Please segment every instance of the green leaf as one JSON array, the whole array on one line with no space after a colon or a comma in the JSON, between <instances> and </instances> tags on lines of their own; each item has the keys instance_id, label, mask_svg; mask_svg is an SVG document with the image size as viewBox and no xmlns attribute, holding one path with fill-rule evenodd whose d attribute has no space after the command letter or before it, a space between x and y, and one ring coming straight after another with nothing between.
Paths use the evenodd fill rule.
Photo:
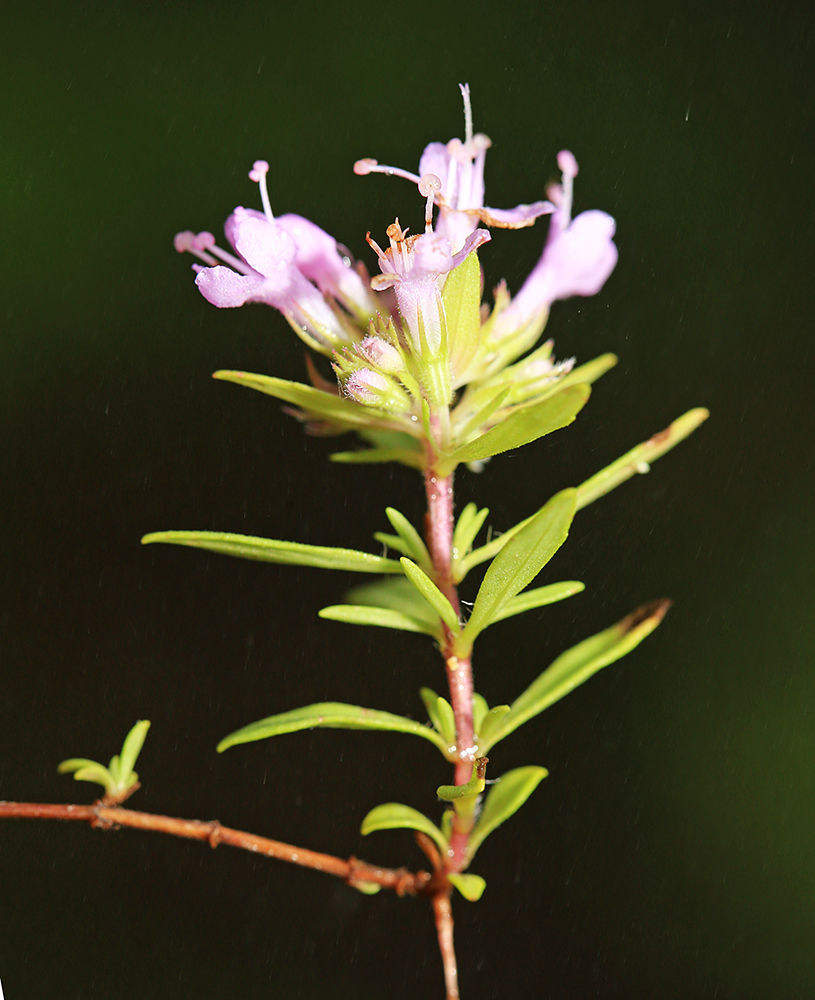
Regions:
<instances>
[{"instance_id":1,"label":"green leaf","mask_svg":"<svg viewBox=\"0 0 815 1000\"><path fill-rule=\"evenodd\" d=\"M88 766L76 770L74 774L74 779L80 781L87 781L99 784L103 786L108 794L112 794L116 791L117 783L109 771L100 764L95 762L90 762Z\"/></svg>"},{"instance_id":2,"label":"green leaf","mask_svg":"<svg viewBox=\"0 0 815 1000\"><path fill-rule=\"evenodd\" d=\"M590 387L582 385L568 387L539 403L517 410L483 435L457 449L450 455L443 458L439 464L439 474L443 476L449 474L457 464L484 459L522 446L571 423L590 397Z\"/></svg>"},{"instance_id":3,"label":"green leaf","mask_svg":"<svg viewBox=\"0 0 815 1000\"><path fill-rule=\"evenodd\" d=\"M578 487L577 510L581 509L635 475L648 472L651 463L663 455L687 437L709 417L709 410L702 408L696 408L683 415L665 429L631 450Z\"/></svg>"},{"instance_id":4,"label":"green leaf","mask_svg":"<svg viewBox=\"0 0 815 1000\"><path fill-rule=\"evenodd\" d=\"M576 581L565 581L534 589L523 591L506 603L502 611L494 618L492 622L500 621L523 612L560 601L583 591L586 587L583 583Z\"/></svg>"},{"instance_id":5,"label":"green leaf","mask_svg":"<svg viewBox=\"0 0 815 1000\"><path fill-rule=\"evenodd\" d=\"M435 637L439 633L438 625L430 626L424 622L394 610L369 606L335 605L324 608L318 612L320 618L350 624L381 627L412 632L424 633Z\"/></svg>"},{"instance_id":6,"label":"green leaf","mask_svg":"<svg viewBox=\"0 0 815 1000\"><path fill-rule=\"evenodd\" d=\"M582 484L577 490L576 511L584 507L639 472L646 472L648 463L654 461L698 427L709 415L707 410L700 408L690 411L672 424L667 429L636 448ZM527 518L472 552L463 559L457 573L457 580L462 580L471 569L495 556L512 537L528 524L531 518Z\"/></svg>"},{"instance_id":7,"label":"green leaf","mask_svg":"<svg viewBox=\"0 0 815 1000\"><path fill-rule=\"evenodd\" d=\"M361 585L353 588L344 595L347 602L353 605L361 605L393 609L424 624L429 634L440 629L439 618L433 609L417 591L413 584L403 576L387 578L373 583Z\"/></svg>"},{"instance_id":8,"label":"green leaf","mask_svg":"<svg viewBox=\"0 0 815 1000\"><path fill-rule=\"evenodd\" d=\"M424 542L416 529L404 515L392 507L386 508L386 514L392 526L403 542L405 547L402 551L426 572L432 567L432 561Z\"/></svg>"},{"instance_id":9,"label":"green leaf","mask_svg":"<svg viewBox=\"0 0 815 1000\"><path fill-rule=\"evenodd\" d=\"M449 881L461 894L467 900L473 902L478 901L481 897L486 887L486 881L481 877L473 874L457 873L448 873L447 877Z\"/></svg>"},{"instance_id":10,"label":"green leaf","mask_svg":"<svg viewBox=\"0 0 815 1000\"><path fill-rule=\"evenodd\" d=\"M115 782L108 769L98 762L83 758L73 758L61 762L58 766L58 773L74 773L75 780L83 780L97 783L101 785L110 793L115 787Z\"/></svg>"},{"instance_id":11,"label":"green leaf","mask_svg":"<svg viewBox=\"0 0 815 1000\"><path fill-rule=\"evenodd\" d=\"M509 712L480 746L480 752L485 753L500 740L524 723L546 709L592 676L596 672L630 652L658 626L672 603L668 600L659 600L645 605L613 626L585 640L562 654L514 701Z\"/></svg>"},{"instance_id":12,"label":"green leaf","mask_svg":"<svg viewBox=\"0 0 815 1000\"><path fill-rule=\"evenodd\" d=\"M334 452L330 457L331 461L344 464L374 464L396 462L412 468L422 470L425 466L425 460L423 454L413 450L397 448L371 448L353 451Z\"/></svg>"},{"instance_id":13,"label":"green leaf","mask_svg":"<svg viewBox=\"0 0 815 1000\"><path fill-rule=\"evenodd\" d=\"M119 761L119 768L122 781L127 782L129 777L133 773L133 769L141 751L148 731L151 724L149 720L139 720L130 731L124 741Z\"/></svg>"},{"instance_id":14,"label":"green leaf","mask_svg":"<svg viewBox=\"0 0 815 1000\"><path fill-rule=\"evenodd\" d=\"M501 406L510 394L510 386L500 388L472 413L463 425L459 423L463 416L456 420L456 411L452 415L454 422L454 434L457 441L466 442L469 436L480 429Z\"/></svg>"},{"instance_id":15,"label":"green leaf","mask_svg":"<svg viewBox=\"0 0 815 1000\"><path fill-rule=\"evenodd\" d=\"M238 384L258 391L299 407L311 415L349 428L370 426L371 414L368 408L343 397L300 383L252 373L238 371L220 370L213 373L213 378Z\"/></svg>"},{"instance_id":16,"label":"green leaf","mask_svg":"<svg viewBox=\"0 0 815 1000\"><path fill-rule=\"evenodd\" d=\"M409 806L398 803L386 803L372 809L361 822L361 835L366 836L375 831L389 829L414 829L423 832L434 840L443 856L448 848L448 843L440 830L425 816Z\"/></svg>"},{"instance_id":17,"label":"green leaf","mask_svg":"<svg viewBox=\"0 0 815 1000\"><path fill-rule=\"evenodd\" d=\"M521 807L548 772L543 767L527 766L509 771L492 787L486 799L480 816L470 836L468 846L468 861L471 862L481 844L487 836Z\"/></svg>"},{"instance_id":18,"label":"green leaf","mask_svg":"<svg viewBox=\"0 0 815 1000\"><path fill-rule=\"evenodd\" d=\"M605 373L617 364L618 359L613 353L607 353L575 368L560 379L557 384L560 388L578 384L591 384L598 380Z\"/></svg>"},{"instance_id":19,"label":"green leaf","mask_svg":"<svg viewBox=\"0 0 815 1000\"><path fill-rule=\"evenodd\" d=\"M419 690L431 722L444 738L448 746L455 743L456 734L454 713L450 704L447 700L439 696L431 689L424 687Z\"/></svg>"},{"instance_id":20,"label":"green leaf","mask_svg":"<svg viewBox=\"0 0 815 1000\"><path fill-rule=\"evenodd\" d=\"M487 759L481 756L473 764L472 775L469 781L460 785L445 785L437 787L437 795L439 799L455 803L456 799L471 798L482 793L485 786L485 778Z\"/></svg>"},{"instance_id":21,"label":"green leaf","mask_svg":"<svg viewBox=\"0 0 815 1000\"><path fill-rule=\"evenodd\" d=\"M452 569L454 580L457 584L461 582L466 574L464 570L464 561L471 549L473 543L489 513L489 508L478 510L475 504L471 503L464 508L455 527L452 544L453 554L453 560Z\"/></svg>"},{"instance_id":22,"label":"green leaf","mask_svg":"<svg viewBox=\"0 0 815 1000\"><path fill-rule=\"evenodd\" d=\"M532 581L561 545L567 536L575 508L575 490L567 489L555 495L500 551L487 570L476 598L472 614L456 645L457 655L469 655L473 641L482 630L492 623L509 602Z\"/></svg>"},{"instance_id":23,"label":"green leaf","mask_svg":"<svg viewBox=\"0 0 815 1000\"><path fill-rule=\"evenodd\" d=\"M355 881L347 883L360 892L367 895L373 895L379 892L382 888L381 884L370 882Z\"/></svg>"},{"instance_id":24,"label":"green leaf","mask_svg":"<svg viewBox=\"0 0 815 1000\"><path fill-rule=\"evenodd\" d=\"M395 561L361 551L304 544L229 533L205 531L167 531L150 533L142 538L142 544L169 543L204 549L218 553L247 559L274 563L369 573L403 573L400 565Z\"/></svg>"},{"instance_id":25,"label":"green leaf","mask_svg":"<svg viewBox=\"0 0 815 1000\"><path fill-rule=\"evenodd\" d=\"M449 601L427 575L417 565L407 558L403 557L400 562L405 575L417 590L434 609L452 632L457 634L461 628L455 611Z\"/></svg>"},{"instance_id":26,"label":"green leaf","mask_svg":"<svg viewBox=\"0 0 815 1000\"><path fill-rule=\"evenodd\" d=\"M473 726L476 733L480 732L483 720L487 715L489 711L489 707L485 698L478 693L474 693L473 698Z\"/></svg>"},{"instance_id":27,"label":"green leaf","mask_svg":"<svg viewBox=\"0 0 815 1000\"><path fill-rule=\"evenodd\" d=\"M411 719L385 712L342 703L317 703L266 718L248 725L222 739L216 748L219 753L233 746L305 729L320 728L391 731L412 734L423 737L433 743L447 756L448 745L436 731Z\"/></svg>"},{"instance_id":28,"label":"green leaf","mask_svg":"<svg viewBox=\"0 0 815 1000\"><path fill-rule=\"evenodd\" d=\"M489 737L504 717L510 710L510 705L503 705L492 708L486 715L477 731L479 747L489 745Z\"/></svg>"}]
</instances>

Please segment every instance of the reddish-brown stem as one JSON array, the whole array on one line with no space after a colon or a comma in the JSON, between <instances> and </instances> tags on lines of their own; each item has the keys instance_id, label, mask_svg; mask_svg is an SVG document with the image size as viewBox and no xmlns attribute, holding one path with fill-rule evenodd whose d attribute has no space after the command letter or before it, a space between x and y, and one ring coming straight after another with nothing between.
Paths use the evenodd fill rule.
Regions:
<instances>
[{"instance_id":1,"label":"reddish-brown stem","mask_svg":"<svg viewBox=\"0 0 815 1000\"><path fill-rule=\"evenodd\" d=\"M460 617L460 604L452 572L452 545L454 521L453 510L453 476L437 477L431 463L425 474L425 486L428 510L426 532L428 547L433 564L436 584L450 602L456 613ZM452 633L446 627L442 653L446 665L451 704L455 718L459 758L454 779L456 784L466 783L471 778L474 740L472 714L473 684L470 658L458 659L454 654Z\"/></svg>"},{"instance_id":2,"label":"reddish-brown stem","mask_svg":"<svg viewBox=\"0 0 815 1000\"><path fill-rule=\"evenodd\" d=\"M424 871L413 873L405 869L391 869L373 865L355 858L344 859L298 847L220 825L219 821L201 822L136 811L118 806L106 806L100 801L90 805L6 802L0 802L0 817L52 819L85 821L98 828L127 827L164 833L184 838L208 842L212 848L225 844L269 857L307 867L339 877L349 884L374 883L402 894L430 896L446 889L446 883Z\"/></svg>"},{"instance_id":3,"label":"reddish-brown stem","mask_svg":"<svg viewBox=\"0 0 815 1000\"><path fill-rule=\"evenodd\" d=\"M446 1000L459 1000L458 975L456 958L453 941L453 930L454 924L450 902L450 890L446 892L440 892L433 895L432 901L438 936L440 950L443 962L446 988Z\"/></svg>"}]
</instances>

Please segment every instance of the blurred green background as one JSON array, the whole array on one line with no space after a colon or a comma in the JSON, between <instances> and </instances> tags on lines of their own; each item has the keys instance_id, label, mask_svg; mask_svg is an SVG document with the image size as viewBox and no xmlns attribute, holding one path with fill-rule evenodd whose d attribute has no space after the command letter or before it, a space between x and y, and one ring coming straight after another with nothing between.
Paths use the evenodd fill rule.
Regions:
<instances>
[{"instance_id":1,"label":"blurred green background","mask_svg":"<svg viewBox=\"0 0 815 1000\"><path fill-rule=\"evenodd\" d=\"M489 884L480 904L458 903L456 931L464 998L803 997L815 996L815 673L813 669L812 365L813 197L813 13L795 4L568 4L414 3L405 8L317 3L41 3L2 11L0 188L7 280L1 340L2 480L0 799L89 802L94 791L55 773L65 756L109 757L138 717L154 721L138 769L145 783L133 807L221 822L321 850L416 867L423 861L407 833L358 836L364 812L390 798L436 813L434 788L450 776L433 749L398 736L312 731L215 755L216 740L248 721L317 700L340 699L421 717L420 684L444 685L436 653L422 638L356 629L315 618L353 579L138 544L147 530L200 527L372 549L388 503L420 518L421 484L408 470L329 465L330 442L310 438L269 399L209 379L219 366L303 378L303 349L271 309L214 310L196 293L188 263L171 248L177 229L219 229L234 205L258 203L247 173L254 158L268 158L273 207L311 217L372 266L364 232L380 236L396 214L416 229L422 206L406 182L350 172L362 155L414 169L425 143L463 134L458 82L471 83L476 128L491 135L486 202L502 208L540 197L564 146L580 160L575 209L603 208L617 217L620 264L600 296L556 305L549 324L558 355L587 359L610 349L620 355L575 426L459 479L460 503L477 498L500 531L697 404L709 406L713 418L675 453L583 514L543 580L583 579L585 594L493 629L482 640L475 682L491 703L512 699L559 651L656 596L677 601L661 629L639 649L502 744L490 764L493 776L519 764L545 764L551 773L527 806L482 848L474 868ZM7 1000L97 998L440 997L443 989L432 921L426 906L384 894L370 899L315 873L154 835L9 820L0 825L0 973ZM481 255L490 286L503 277L516 290L540 253L546 224L518 233L497 233Z\"/></svg>"}]
</instances>

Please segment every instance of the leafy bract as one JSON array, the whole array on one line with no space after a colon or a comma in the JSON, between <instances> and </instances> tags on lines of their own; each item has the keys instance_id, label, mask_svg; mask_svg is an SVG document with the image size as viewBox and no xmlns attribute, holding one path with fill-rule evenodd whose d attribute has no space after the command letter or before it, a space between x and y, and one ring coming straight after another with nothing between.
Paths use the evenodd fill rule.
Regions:
<instances>
[{"instance_id":1,"label":"leafy bract","mask_svg":"<svg viewBox=\"0 0 815 1000\"><path fill-rule=\"evenodd\" d=\"M481 291L481 270L476 252L471 252L460 265L447 274L444 284L442 298L447 326L450 357L453 370L463 372L474 356L478 346L481 323L480 311Z\"/></svg>"},{"instance_id":2,"label":"leafy bract","mask_svg":"<svg viewBox=\"0 0 815 1000\"><path fill-rule=\"evenodd\" d=\"M517 410L484 434L439 460L439 474L445 476L461 463L481 460L522 446L571 423L587 401L591 391L589 386L581 384L567 387L541 402Z\"/></svg>"},{"instance_id":3,"label":"leafy bract","mask_svg":"<svg viewBox=\"0 0 815 1000\"><path fill-rule=\"evenodd\" d=\"M488 835L521 807L548 772L542 767L528 766L515 769L503 775L497 783L493 785L486 799L480 816L469 838L467 856L470 863L481 844Z\"/></svg>"},{"instance_id":4,"label":"leafy bract","mask_svg":"<svg viewBox=\"0 0 815 1000\"><path fill-rule=\"evenodd\" d=\"M222 739L216 747L219 753L233 746L306 729L321 728L390 731L412 734L423 737L436 745L446 757L448 744L435 730L411 719L386 712L343 703L317 703L266 718L248 725Z\"/></svg>"},{"instance_id":5,"label":"leafy bract","mask_svg":"<svg viewBox=\"0 0 815 1000\"><path fill-rule=\"evenodd\" d=\"M361 823L361 833L365 836L378 830L407 828L421 831L433 839L443 855L447 852L448 844L440 829L425 816L409 806L398 803L386 803L376 807L367 814Z\"/></svg>"},{"instance_id":6,"label":"leafy bract","mask_svg":"<svg viewBox=\"0 0 815 1000\"><path fill-rule=\"evenodd\" d=\"M357 550L318 546L230 533L203 531L165 531L147 534L142 539L142 544L169 543L204 549L218 553L257 561L368 573L403 573L399 562Z\"/></svg>"},{"instance_id":7,"label":"leafy bract","mask_svg":"<svg viewBox=\"0 0 815 1000\"><path fill-rule=\"evenodd\" d=\"M670 600L660 600L645 605L609 628L583 641L562 654L513 702L510 710L479 744L479 752L484 753L518 727L550 706L601 669L630 652L658 626L671 604Z\"/></svg>"},{"instance_id":8,"label":"leafy bract","mask_svg":"<svg viewBox=\"0 0 815 1000\"><path fill-rule=\"evenodd\" d=\"M457 655L469 655L474 640L481 631L493 622L510 601L529 584L551 558L566 538L575 508L575 490L567 489L555 495L501 550L487 570L477 595L471 616L456 645Z\"/></svg>"}]
</instances>

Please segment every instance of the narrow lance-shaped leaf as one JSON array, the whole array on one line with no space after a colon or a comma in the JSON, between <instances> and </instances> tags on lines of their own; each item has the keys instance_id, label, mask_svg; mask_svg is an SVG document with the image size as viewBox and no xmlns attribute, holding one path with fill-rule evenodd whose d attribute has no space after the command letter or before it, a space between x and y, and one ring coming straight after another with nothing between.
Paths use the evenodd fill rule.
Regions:
<instances>
[{"instance_id":1,"label":"narrow lance-shaped leaf","mask_svg":"<svg viewBox=\"0 0 815 1000\"><path fill-rule=\"evenodd\" d=\"M320 618L347 624L381 627L411 632L427 634L436 637L440 631L438 625L434 626L395 610L363 605L359 606L349 605L334 605L321 609L318 613Z\"/></svg>"},{"instance_id":2,"label":"narrow lance-shaped leaf","mask_svg":"<svg viewBox=\"0 0 815 1000\"><path fill-rule=\"evenodd\" d=\"M473 727L476 732L480 732L481 726L483 721L486 717L490 710L486 699L478 693L474 693L473 698Z\"/></svg>"},{"instance_id":3,"label":"narrow lance-shaped leaf","mask_svg":"<svg viewBox=\"0 0 815 1000\"><path fill-rule=\"evenodd\" d=\"M489 508L478 509L474 503L468 503L461 513L454 529L452 545L454 561L458 563L470 550L474 541L489 513Z\"/></svg>"},{"instance_id":4,"label":"narrow lance-shaped leaf","mask_svg":"<svg viewBox=\"0 0 815 1000\"><path fill-rule=\"evenodd\" d=\"M493 623L539 607L558 602L581 592L585 589L585 585L577 581L565 581L534 589L523 591L511 599L493 619Z\"/></svg>"},{"instance_id":5,"label":"narrow lance-shaped leaf","mask_svg":"<svg viewBox=\"0 0 815 1000\"><path fill-rule=\"evenodd\" d=\"M449 474L460 463L482 460L500 453L518 448L571 423L590 397L590 387L586 385L577 385L566 388L538 404L520 409L510 415L483 435L457 449L450 455L439 459L439 474L443 476Z\"/></svg>"},{"instance_id":6,"label":"narrow lance-shaped leaf","mask_svg":"<svg viewBox=\"0 0 815 1000\"><path fill-rule=\"evenodd\" d=\"M390 506L386 510L386 514L394 529L405 544L404 554L413 560L426 572L433 564L424 542L416 529L402 513Z\"/></svg>"},{"instance_id":7,"label":"narrow lance-shaped leaf","mask_svg":"<svg viewBox=\"0 0 815 1000\"><path fill-rule=\"evenodd\" d=\"M425 599L434 609L452 632L457 633L460 627L456 613L449 601L427 575L417 565L407 558L403 557L400 561L405 575Z\"/></svg>"},{"instance_id":8,"label":"narrow lance-shaped leaf","mask_svg":"<svg viewBox=\"0 0 815 1000\"><path fill-rule=\"evenodd\" d=\"M142 749L146 736L151 724L149 720L139 720L127 735L123 744L119 762L120 775L126 779L132 773L139 755Z\"/></svg>"},{"instance_id":9,"label":"narrow lance-shaped leaf","mask_svg":"<svg viewBox=\"0 0 815 1000\"><path fill-rule=\"evenodd\" d=\"M471 616L457 643L457 655L468 655L478 634L491 623L513 597L529 584L559 548L567 536L575 508L575 490L567 489L555 495L499 553L486 572L477 596Z\"/></svg>"},{"instance_id":10,"label":"narrow lance-shaped leaf","mask_svg":"<svg viewBox=\"0 0 815 1000\"><path fill-rule=\"evenodd\" d=\"M318 703L266 718L248 725L222 739L216 748L219 753L233 746L306 729L321 728L391 731L417 735L435 744L447 758L448 743L436 731L411 719L385 712L342 703Z\"/></svg>"},{"instance_id":11,"label":"narrow lance-shaped leaf","mask_svg":"<svg viewBox=\"0 0 815 1000\"><path fill-rule=\"evenodd\" d=\"M367 814L361 823L361 834L366 836L375 831L389 829L412 829L421 831L433 839L444 856L448 848L448 843L441 831L431 820L413 808L399 803L386 803L376 807Z\"/></svg>"},{"instance_id":12,"label":"narrow lance-shaped leaf","mask_svg":"<svg viewBox=\"0 0 815 1000\"><path fill-rule=\"evenodd\" d=\"M434 610L421 595L410 581L403 576L397 577L391 576L384 579L354 587L344 595L347 605L369 606L398 611L410 618L422 623L429 635L440 629L439 617Z\"/></svg>"},{"instance_id":13,"label":"narrow lance-shaped leaf","mask_svg":"<svg viewBox=\"0 0 815 1000\"><path fill-rule=\"evenodd\" d=\"M421 687L420 693L432 724L442 735L449 746L455 743L455 720L452 708L448 701L427 687Z\"/></svg>"},{"instance_id":14,"label":"narrow lance-shaped leaf","mask_svg":"<svg viewBox=\"0 0 815 1000\"><path fill-rule=\"evenodd\" d=\"M670 450L691 433L710 415L705 408L697 408L680 417L665 430L657 434L590 478L577 488L576 511L581 509L637 474L649 471L650 464ZM527 518L467 555L460 564L457 576L458 583L476 566L494 557L512 537L528 524L531 518Z\"/></svg>"},{"instance_id":15,"label":"narrow lance-shaped leaf","mask_svg":"<svg viewBox=\"0 0 815 1000\"><path fill-rule=\"evenodd\" d=\"M501 778L490 790L479 818L470 836L468 844L468 864L472 860L484 839L522 806L548 772L542 767L528 766L512 770L505 774Z\"/></svg>"},{"instance_id":16,"label":"narrow lance-shaped leaf","mask_svg":"<svg viewBox=\"0 0 815 1000\"><path fill-rule=\"evenodd\" d=\"M423 454L413 450L394 448L369 448L353 451L334 452L330 457L331 461L344 464L377 464L395 462L417 469L425 469L425 460Z\"/></svg>"},{"instance_id":17,"label":"narrow lance-shaped leaf","mask_svg":"<svg viewBox=\"0 0 815 1000\"><path fill-rule=\"evenodd\" d=\"M246 559L274 563L369 573L403 573L399 562L357 550L318 546L230 533L203 531L165 531L151 533L142 537L142 544L167 543L197 548Z\"/></svg>"},{"instance_id":18,"label":"narrow lance-shaped leaf","mask_svg":"<svg viewBox=\"0 0 815 1000\"><path fill-rule=\"evenodd\" d=\"M617 460L593 476L578 488L577 509L581 509L637 474L648 472L651 463L663 455L687 437L709 417L709 410L702 408L696 408L683 415L662 431L654 435L647 441L637 446Z\"/></svg>"},{"instance_id":19,"label":"narrow lance-shaped leaf","mask_svg":"<svg viewBox=\"0 0 815 1000\"><path fill-rule=\"evenodd\" d=\"M592 676L596 672L630 652L658 626L672 603L664 599L645 605L613 626L585 640L562 654L513 702L510 711L489 734L480 746L480 752L485 753L500 740L524 723L546 709Z\"/></svg>"}]
</instances>

